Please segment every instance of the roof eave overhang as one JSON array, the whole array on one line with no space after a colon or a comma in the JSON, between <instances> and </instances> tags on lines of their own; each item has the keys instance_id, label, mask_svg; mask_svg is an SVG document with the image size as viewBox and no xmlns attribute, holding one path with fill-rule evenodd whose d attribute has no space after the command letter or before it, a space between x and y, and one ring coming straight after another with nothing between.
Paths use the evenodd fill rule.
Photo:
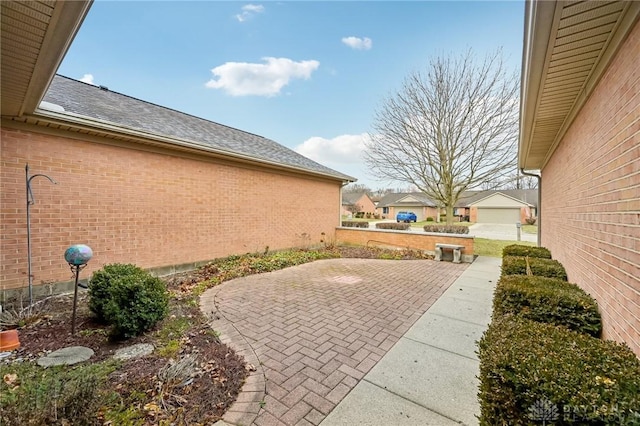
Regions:
<instances>
[{"instance_id":1,"label":"roof eave overhang","mask_svg":"<svg viewBox=\"0 0 640 426\"><path fill-rule=\"evenodd\" d=\"M531 169L531 165L527 163L527 155L530 149L533 124L545 63L546 56L554 23L554 17L557 6L555 2L537 1L527 0L525 4L525 25L523 47L522 72L521 83L519 161L520 167ZM532 167L536 169L540 167Z\"/></svg>"},{"instance_id":2,"label":"roof eave overhang","mask_svg":"<svg viewBox=\"0 0 640 426\"><path fill-rule=\"evenodd\" d=\"M43 36L28 40L22 36L21 31L29 31L28 26L37 19L28 17L22 22L16 16L24 16L17 12L24 2L2 2L2 13L3 17L2 36L3 45L2 54L2 91L4 95L2 101L2 116L18 116L35 111L40 103L54 76L92 4L92 0L83 0L79 1L56 1L51 16L36 12L32 12L42 18L47 15L48 21L39 21L39 25L47 25ZM25 52L37 50L35 61L28 59ZM13 24L5 24L5 15Z\"/></svg>"},{"instance_id":3,"label":"roof eave overhang","mask_svg":"<svg viewBox=\"0 0 640 426\"><path fill-rule=\"evenodd\" d=\"M520 132L518 161L519 167L529 170L539 170L543 168L584 104L591 94L624 40L637 21L640 15L640 2L593 2L594 7L602 7L602 16L614 16L604 8L616 4L620 5L616 21L611 25L607 38L577 90L575 96L568 100L571 107L564 111L559 108L550 115L547 107L545 121L540 118L541 102L546 89L557 82L548 82L547 77L559 32L564 9L576 6L575 2L527 1L525 7L525 22L521 85L520 122ZM571 58L562 58L563 64L570 67L572 61L581 61L580 55L576 55ZM590 17L594 22L599 18L596 11ZM551 120L554 124L548 125Z\"/></svg>"},{"instance_id":4,"label":"roof eave overhang","mask_svg":"<svg viewBox=\"0 0 640 426\"><path fill-rule=\"evenodd\" d=\"M211 157L215 157L240 163L258 165L271 169L295 173L340 182L344 184L357 181L356 178L346 175L335 175L258 158L231 151L221 150L192 141L153 134L116 125L112 123L66 112L60 113L38 109L32 114L26 115L12 120L16 123L29 123L52 128L62 126L72 133L86 134L90 133L109 139L122 140L152 146L195 153Z\"/></svg>"}]
</instances>

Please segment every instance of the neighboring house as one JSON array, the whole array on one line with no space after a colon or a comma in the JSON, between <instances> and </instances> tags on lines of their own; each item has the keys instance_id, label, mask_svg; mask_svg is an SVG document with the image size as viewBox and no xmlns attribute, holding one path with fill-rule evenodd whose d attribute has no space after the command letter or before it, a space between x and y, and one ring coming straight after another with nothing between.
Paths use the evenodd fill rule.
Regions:
<instances>
[{"instance_id":1,"label":"neighboring house","mask_svg":"<svg viewBox=\"0 0 640 426\"><path fill-rule=\"evenodd\" d=\"M490 223L515 224L516 222L525 223L527 219L536 217L537 196L538 192L536 189L530 190L499 190L469 191L465 192L456 205L454 214L464 220L476 223Z\"/></svg>"},{"instance_id":2,"label":"neighboring house","mask_svg":"<svg viewBox=\"0 0 640 426\"><path fill-rule=\"evenodd\" d=\"M45 179L33 179L32 185L36 203L31 209L32 261L35 283L68 281L72 275L63 257L66 247L79 242L91 246L95 255L82 275L86 277L106 263L134 263L145 268L190 268L196 263L233 254L310 245L332 236L339 224L341 187L354 179L314 162L268 139L140 100L54 74L88 10L90 2L36 2L38 13L22 2L1 2L2 18L1 130L0 191L0 229L1 237L0 280L3 290L22 288L28 284L27 267L25 167L28 162L31 174L47 174L59 183L53 186Z\"/></svg>"},{"instance_id":3,"label":"neighboring house","mask_svg":"<svg viewBox=\"0 0 640 426\"><path fill-rule=\"evenodd\" d=\"M376 212L386 219L395 219L397 213L403 211L412 212L416 214L418 221L423 221L430 217L437 221L438 210L435 203L421 192L413 192L411 193L390 193L385 195L378 203L376 207Z\"/></svg>"},{"instance_id":4,"label":"neighboring house","mask_svg":"<svg viewBox=\"0 0 640 426\"><path fill-rule=\"evenodd\" d=\"M366 192L362 192L358 193L342 193L342 215L355 215L356 212L359 212L373 214L376 212L376 207L372 200Z\"/></svg>"},{"instance_id":5,"label":"neighboring house","mask_svg":"<svg viewBox=\"0 0 640 426\"><path fill-rule=\"evenodd\" d=\"M640 2L539 2L527 2L522 78L519 166L527 170L539 170L541 175L540 240L565 267L570 281L576 283L597 300L603 321L603 337L625 342L640 357L640 6Z\"/></svg>"}]
</instances>

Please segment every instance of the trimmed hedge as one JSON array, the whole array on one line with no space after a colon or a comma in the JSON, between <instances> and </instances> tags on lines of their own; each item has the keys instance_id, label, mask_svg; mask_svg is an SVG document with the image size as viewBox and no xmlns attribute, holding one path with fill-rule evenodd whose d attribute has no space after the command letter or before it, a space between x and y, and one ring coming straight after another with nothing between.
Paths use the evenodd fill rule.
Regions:
<instances>
[{"instance_id":1,"label":"trimmed hedge","mask_svg":"<svg viewBox=\"0 0 640 426\"><path fill-rule=\"evenodd\" d=\"M359 221L342 221L341 226L344 227L348 227L365 228L369 228L369 222Z\"/></svg>"},{"instance_id":2,"label":"trimmed hedge","mask_svg":"<svg viewBox=\"0 0 640 426\"><path fill-rule=\"evenodd\" d=\"M425 225L423 228L425 232L441 233L462 234L468 234L470 229L466 226L448 225Z\"/></svg>"},{"instance_id":3,"label":"trimmed hedge","mask_svg":"<svg viewBox=\"0 0 640 426\"><path fill-rule=\"evenodd\" d=\"M376 228L379 229L403 230L409 230L411 224L407 223L376 223Z\"/></svg>"},{"instance_id":4,"label":"trimmed hedge","mask_svg":"<svg viewBox=\"0 0 640 426\"><path fill-rule=\"evenodd\" d=\"M640 361L626 345L598 339L562 328L508 315L493 321L479 342L480 376L480 389L478 394L481 410L480 425L514 425L545 424L584 425L636 425L640 423Z\"/></svg>"},{"instance_id":5,"label":"trimmed hedge","mask_svg":"<svg viewBox=\"0 0 640 426\"><path fill-rule=\"evenodd\" d=\"M522 257L527 256L531 258L539 258L552 259L551 252L547 248L541 247L536 247L514 244L504 247L503 252L503 256L518 256Z\"/></svg>"},{"instance_id":6,"label":"trimmed hedge","mask_svg":"<svg viewBox=\"0 0 640 426\"><path fill-rule=\"evenodd\" d=\"M497 284L493 302L493 311L494 317L509 314L515 314L531 320L563 326L569 329L596 337L600 336L602 329L601 319L596 301L578 286L558 279L532 276L512 275L502 277Z\"/></svg>"},{"instance_id":7,"label":"trimmed hedge","mask_svg":"<svg viewBox=\"0 0 640 426\"><path fill-rule=\"evenodd\" d=\"M552 278L556 278L567 281L567 276L566 271L562 264L556 260L535 258L529 258L528 260L531 271L534 276L538 276ZM502 275L526 275L526 257L508 256L504 256L502 262Z\"/></svg>"}]
</instances>

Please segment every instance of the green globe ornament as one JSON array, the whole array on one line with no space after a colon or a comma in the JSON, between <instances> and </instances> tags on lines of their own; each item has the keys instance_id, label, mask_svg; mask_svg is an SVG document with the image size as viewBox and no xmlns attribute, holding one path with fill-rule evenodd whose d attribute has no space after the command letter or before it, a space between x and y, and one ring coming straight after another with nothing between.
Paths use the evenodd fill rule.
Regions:
<instances>
[{"instance_id":1,"label":"green globe ornament","mask_svg":"<svg viewBox=\"0 0 640 426\"><path fill-rule=\"evenodd\" d=\"M84 265L92 258L93 254L92 250L89 246L81 244L71 245L65 252L64 255L65 260L71 265L76 266Z\"/></svg>"}]
</instances>

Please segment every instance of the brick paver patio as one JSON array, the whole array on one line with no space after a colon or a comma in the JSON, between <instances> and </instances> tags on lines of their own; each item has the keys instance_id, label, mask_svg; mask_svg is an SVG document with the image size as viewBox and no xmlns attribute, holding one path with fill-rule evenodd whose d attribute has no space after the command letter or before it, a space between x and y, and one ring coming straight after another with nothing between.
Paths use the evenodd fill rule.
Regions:
<instances>
[{"instance_id":1,"label":"brick paver patio","mask_svg":"<svg viewBox=\"0 0 640 426\"><path fill-rule=\"evenodd\" d=\"M468 265L424 260L400 261L357 259L329 259L270 273L246 277L227 282L204 293L201 299L201 309L212 318L211 326L221 333L221 339L245 357L257 369L248 378L236 402L223 418L227 423L247 425L318 425L331 411L465 269Z\"/></svg>"}]
</instances>

